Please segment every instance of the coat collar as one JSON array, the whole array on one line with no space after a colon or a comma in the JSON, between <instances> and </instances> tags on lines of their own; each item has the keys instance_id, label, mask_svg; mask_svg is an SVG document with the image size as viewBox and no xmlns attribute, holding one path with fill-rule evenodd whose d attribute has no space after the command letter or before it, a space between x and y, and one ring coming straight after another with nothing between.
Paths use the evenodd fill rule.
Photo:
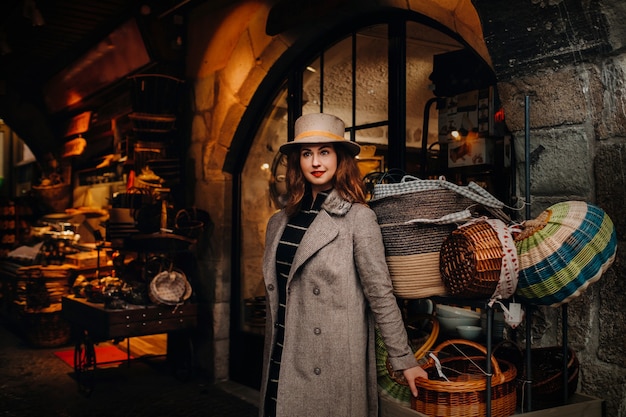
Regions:
<instances>
[{"instance_id":1,"label":"coat collar","mask_svg":"<svg viewBox=\"0 0 626 417\"><path fill-rule=\"evenodd\" d=\"M346 200L333 188L322 205L322 208L330 214L339 216L343 216L351 209L352 203Z\"/></svg>"}]
</instances>

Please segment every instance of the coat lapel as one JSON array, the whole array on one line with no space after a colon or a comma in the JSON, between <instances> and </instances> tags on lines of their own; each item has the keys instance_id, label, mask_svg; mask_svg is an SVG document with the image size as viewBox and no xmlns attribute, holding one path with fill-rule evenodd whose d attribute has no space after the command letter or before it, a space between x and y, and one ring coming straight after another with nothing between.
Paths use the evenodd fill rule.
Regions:
<instances>
[{"instance_id":1,"label":"coat lapel","mask_svg":"<svg viewBox=\"0 0 626 417\"><path fill-rule=\"evenodd\" d=\"M267 242L268 246L264 249L269 256L265 256L265 261L263 265L263 272L267 282L267 284L276 284L276 254L278 245L289 218L282 212L280 212L278 221L271 223L271 229L267 229L267 234L274 237L271 241Z\"/></svg>"},{"instance_id":2,"label":"coat lapel","mask_svg":"<svg viewBox=\"0 0 626 417\"><path fill-rule=\"evenodd\" d=\"M298 249L295 255L290 272L289 281L293 278L294 273L312 256L329 243L338 235L338 231L334 221L331 217L325 210L322 209L308 229L299 245Z\"/></svg>"}]
</instances>

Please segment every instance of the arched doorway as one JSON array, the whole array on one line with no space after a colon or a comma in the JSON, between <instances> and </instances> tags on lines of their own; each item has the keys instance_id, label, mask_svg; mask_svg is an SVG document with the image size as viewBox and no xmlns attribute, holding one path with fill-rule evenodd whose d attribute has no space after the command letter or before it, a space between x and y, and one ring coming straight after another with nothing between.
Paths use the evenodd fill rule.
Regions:
<instances>
[{"instance_id":1,"label":"arched doorway","mask_svg":"<svg viewBox=\"0 0 626 417\"><path fill-rule=\"evenodd\" d=\"M235 137L246 143L232 143L240 156L233 164L235 206L233 212L233 293L231 319L230 375L233 380L257 388L260 380L264 316L264 288L261 271L265 226L268 219L281 205L282 160L277 152L280 144L293 136L293 123L300 114L323 112L335 114L346 122L346 136L360 143L364 150L360 163L363 175L371 172L397 169L414 176L439 175L451 172L442 160L441 145L449 131L442 132L439 114L446 105L442 97L470 91L487 91L487 100L493 103L493 74L488 66L467 44L460 36L433 20L412 12L390 11L386 13L364 14L353 28L338 27L331 33L325 31L317 38L294 43L284 58L268 76L255 95L242 123L255 126L254 133Z\"/></svg>"}]
</instances>

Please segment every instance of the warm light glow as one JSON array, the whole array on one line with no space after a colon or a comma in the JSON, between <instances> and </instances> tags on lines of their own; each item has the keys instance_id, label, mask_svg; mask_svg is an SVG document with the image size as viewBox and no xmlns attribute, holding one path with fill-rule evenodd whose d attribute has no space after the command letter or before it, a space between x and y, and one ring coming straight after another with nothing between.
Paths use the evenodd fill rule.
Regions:
<instances>
[{"instance_id":1,"label":"warm light glow","mask_svg":"<svg viewBox=\"0 0 626 417\"><path fill-rule=\"evenodd\" d=\"M316 73L317 72L316 69L310 66L307 66L306 69L307 70L313 73Z\"/></svg>"},{"instance_id":2,"label":"warm light glow","mask_svg":"<svg viewBox=\"0 0 626 417\"><path fill-rule=\"evenodd\" d=\"M270 165L267 163L263 163L261 166L261 170L264 171L268 171L270 169Z\"/></svg>"},{"instance_id":3,"label":"warm light glow","mask_svg":"<svg viewBox=\"0 0 626 417\"><path fill-rule=\"evenodd\" d=\"M451 138L455 140L459 140L461 139L461 135L460 135L459 131L455 130L451 132L450 131Z\"/></svg>"},{"instance_id":4,"label":"warm light glow","mask_svg":"<svg viewBox=\"0 0 626 417\"><path fill-rule=\"evenodd\" d=\"M503 123L505 121L505 117L504 108L500 108L494 115L494 118L495 122L499 123Z\"/></svg>"}]
</instances>

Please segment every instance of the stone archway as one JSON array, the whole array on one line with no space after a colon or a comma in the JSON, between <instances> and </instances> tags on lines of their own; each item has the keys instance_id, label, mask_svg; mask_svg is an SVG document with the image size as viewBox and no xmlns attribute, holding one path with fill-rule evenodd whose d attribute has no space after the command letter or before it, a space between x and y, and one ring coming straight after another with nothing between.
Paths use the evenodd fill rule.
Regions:
<instances>
[{"instance_id":1,"label":"stone archway","mask_svg":"<svg viewBox=\"0 0 626 417\"><path fill-rule=\"evenodd\" d=\"M195 46L189 67L190 77L195 80L196 100L195 104L196 114L204 113L204 117L194 119L194 136L207 132L203 166L213 169L223 166L225 154L238 124L232 122L240 119L256 89L276 61L291 45L302 28L299 24L303 21L311 22L311 15L329 16L344 13L355 14L375 9L396 8L397 3L387 0L364 2L331 0L333 1L296 3L288 1L280 2L271 8L254 1L242 1L236 5L191 24L192 38L206 39L206 43ZM490 65L491 60L484 41L479 17L470 0L432 1L410 1L407 10L422 14L440 23L459 35ZM322 26L333 25L333 19L325 18ZM292 10L293 5L297 3L297 10ZM279 22L270 25L270 20ZM266 33L277 32L273 36ZM206 172L201 177L206 178Z\"/></svg>"},{"instance_id":2,"label":"stone archway","mask_svg":"<svg viewBox=\"0 0 626 417\"><path fill-rule=\"evenodd\" d=\"M212 328L207 330L206 341L209 346L200 349L200 365L213 371L216 378L228 378L228 364L229 327L231 299L231 245L232 177L222 170L239 124L257 90L274 65L302 35L310 36L313 30L320 31L337 23L334 19L324 18L312 28L297 24L302 18L310 22L311 10L299 6L298 14L280 8L293 2L277 3L275 7L255 1L242 1L215 11L208 5L199 6L190 18L190 45L188 78L193 82L193 110L191 148L188 155L197 179L195 193L197 206L208 211L215 225L208 250L199 257L201 276L198 291L200 298L208 302L206 314L211 317ZM459 35L489 63L490 59L482 37L480 22L470 0L425 1L409 1L405 10L422 14L440 23ZM396 2L390 0L365 2L328 0L323 2L305 2L323 16L342 16L380 9L398 8ZM294 23L269 36L269 17Z\"/></svg>"}]
</instances>

